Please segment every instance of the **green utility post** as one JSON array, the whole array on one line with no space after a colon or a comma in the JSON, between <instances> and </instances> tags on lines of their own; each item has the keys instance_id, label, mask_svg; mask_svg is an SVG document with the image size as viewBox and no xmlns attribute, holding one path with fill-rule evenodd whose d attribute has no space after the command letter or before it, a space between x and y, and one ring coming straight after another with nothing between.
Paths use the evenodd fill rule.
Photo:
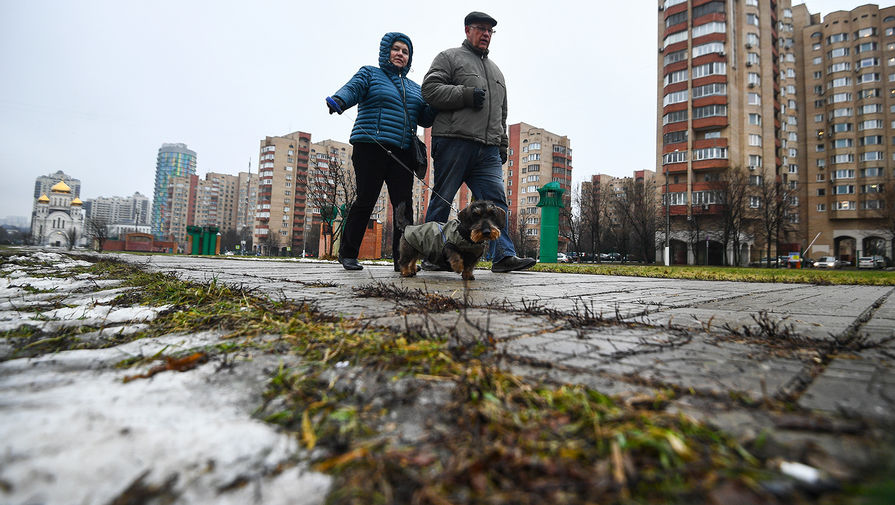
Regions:
<instances>
[{"instance_id":1,"label":"green utility post","mask_svg":"<svg viewBox=\"0 0 895 505\"><path fill-rule=\"evenodd\" d=\"M202 228L197 226L187 226L187 233L190 239L190 255L202 255L202 241L201 236L202 232Z\"/></svg>"},{"instance_id":2,"label":"green utility post","mask_svg":"<svg viewBox=\"0 0 895 505\"><path fill-rule=\"evenodd\" d=\"M203 252L204 255L215 255L217 246L217 238L218 228L214 226L209 226L204 229Z\"/></svg>"},{"instance_id":3,"label":"green utility post","mask_svg":"<svg viewBox=\"0 0 895 505\"><path fill-rule=\"evenodd\" d=\"M540 262L545 263L557 263L557 258L559 223L559 209L564 207L562 197L565 191L557 182L551 182L538 189L540 199L537 206L541 208L540 233Z\"/></svg>"}]
</instances>

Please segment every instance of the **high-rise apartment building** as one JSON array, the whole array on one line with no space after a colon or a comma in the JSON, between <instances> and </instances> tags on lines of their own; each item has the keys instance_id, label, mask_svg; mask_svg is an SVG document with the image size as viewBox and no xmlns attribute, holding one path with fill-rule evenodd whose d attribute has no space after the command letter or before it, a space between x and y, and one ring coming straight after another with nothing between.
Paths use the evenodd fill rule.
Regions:
<instances>
[{"instance_id":1,"label":"high-rise apartment building","mask_svg":"<svg viewBox=\"0 0 895 505\"><path fill-rule=\"evenodd\" d=\"M238 186L236 219L235 230L240 232L245 229L253 230L255 214L258 201L259 183L258 173L240 172L238 175Z\"/></svg>"},{"instance_id":2,"label":"high-rise apartment building","mask_svg":"<svg viewBox=\"0 0 895 505\"><path fill-rule=\"evenodd\" d=\"M133 196L123 197L100 197L88 199L84 202L84 209L87 218L101 218L110 225L119 224L124 224L138 226L144 226L149 224L150 214L150 199L136 191Z\"/></svg>"},{"instance_id":3,"label":"high-rise apartment building","mask_svg":"<svg viewBox=\"0 0 895 505\"><path fill-rule=\"evenodd\" d=\"M802 83L803 106L799 110L799 135L805 147L798 154L798 174L801 236L812 245L809 256L835 256L853 263L858 256L879 254L893 257L892 237L885 229L888 216L892 215L895 201L885 193L894 189L895 151L895 7L881 8L868 4L849 11L837 11L824 16L808 13L809 5L798 5L792 10L798 68Z\"/></svg>"},{"instance_id":4,"label":"high-rise apartment building","mask_svg":"<svg viewBox=\"0 0 895 505\"><path fill-rule=\"evenodd\" d=\"M572 154L569 138L525 123L517 123L508 126L509 141L508 160L504 167L504 172L509 210L510 229L518 232L520 236L531 242L535 250L539 245L540 221L540 209L537 205L540 198L538 189L550 182L557 182L565 191L563 196L565 207L569 210L571 202ZM565 240L560 233L560 251L565 249Z\"/></svg>"},{"instance_id":5,"label":"high-rise apartment building","mask_svg":"<svg viewBox=\"0 0 895 505\"><path fill-rule=\"evenodd\" d=\"M187 148L186 144L180 143L164 143L158 151L152 209L151 226L152 232L157 239L168 239L171 232L172 224L165 218L165 208L174 208L166 202L169 195L169 178L174 177L190 176L196 174L197 157L195 152ZM173 227L179 229L180 225Z\"/></svg>"},{"instance_id":6,"label":"high-rise apartment building","mask_svg":"<svg viewBox=\"0 0 895 505\"><path fill-rule=\"evenodd\" d=\"M304 184L308 179L309 159L311 139L311 133L297 131L283 136L267 137L260 142L258 201L256 208L254 226L254 249L266 253L274 248L284 254L294 251L301 251L305 246L305 225L307 206Z\"/></svg>"},{"instance_id":7,"label":"high-rise apartment building","mask_svg":"<svg viewBox=\"0 0 895 505\"><path fill-rule=\"evenodd\" d=\"M659 2L658 30L659 34L657 118L657 181L668 205L672 261L679 263L702 263L707 257L715 265L733 257L730 244L725 252L722 247L720 216L724 199L722 182L733 171L743 171L754 185L766 180L779 182L790 187L796 186L804 169L799 162L802 151L799 139L799 98L793 18L789 0L746 0L735 2L716 0L665 0ZM745 232L739 237L741 258L749 259L758 234ZM792 212L787 218L797 223L799 216ZM704 238L693 242L694 230Z\"/></svg>"}]
</instances>

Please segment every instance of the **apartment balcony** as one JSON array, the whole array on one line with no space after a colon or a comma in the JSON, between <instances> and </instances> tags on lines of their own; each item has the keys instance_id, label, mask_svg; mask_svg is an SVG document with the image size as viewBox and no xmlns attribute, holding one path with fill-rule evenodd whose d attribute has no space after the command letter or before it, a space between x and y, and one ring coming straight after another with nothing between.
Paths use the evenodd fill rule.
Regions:
<instances>
[{"instance_id":1,"label":"apartment balcony","mask_svg":"<svg viewBox=\"0 0 895 505\"><path fill-rule=\"evenodd\" d=\"M690 209L692 215L700 215L704 216L709 215L716 215L721 213L723 209L723 206L718 204L693 204Z\"/></svg>"},{"instance_id":2,"label":"apartment balcony","mask_svg":"<svg viewBox=\"0 0 895 505\"><path fill-rule=\"evenodd\" d=\"M685 161L680 163L672 163L664 165L662 171L670 174L681 173L687 173L688 165Z\"/></svg>"},{"instance_id":3,"label":"apartment balcony","mask_svg":"<svg viewBox=\"0 0 895 505\"><path fill-rule=\"evenodd\" d=\"M715 138L713 139L701 139L693 141L693 149L697 149L713 147L728 147L728 138Z\"/></svg>"},{"instance_id":4,"label":"apartment balcony","mask_svg":"<svg viewBox=\"0 0 895 505\"><path fill-rule=\"evenodd\" d=\"M724 169L729 167L729 159L709 159L705 160L692 161L692 169L695 171L699 170L720 169Z\"/></svg>"},{"instance_id":5,"label":"apartment balcony","mask_svg":"<svg viewBox=\"0 0 895 505\"><path fill-rule=\"evenodd\" d=\"M687 7L687 2L683 2L678 4L664 8L665 18L669 17L671 15L686 11L688 6Z\"/></svg>"},{"instance_id":6,"label":"apartment balcony","mask_svg":"<svg viewBox=\"0 0 895 505\"><path fill-rule=\"evenodd\" d=\"M692 120L692 126L693 130L697 130L713 128L726 127L729 123L729 118L726 116L714 116L716 117L711 117L696 119Z\"/></svg>"}]
</instances>

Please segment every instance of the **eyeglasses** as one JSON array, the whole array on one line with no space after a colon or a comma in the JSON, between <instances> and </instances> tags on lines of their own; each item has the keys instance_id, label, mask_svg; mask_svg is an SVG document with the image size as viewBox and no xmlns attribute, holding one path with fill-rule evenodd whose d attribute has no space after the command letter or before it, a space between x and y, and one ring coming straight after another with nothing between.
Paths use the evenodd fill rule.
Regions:
<instances>
[{"instance_id":1,"label":"eyeglasses","mask_svg":"<svg viewBox=\"0 0 895 505\"><path fill-rule=\"evenodd\" d=\"M484 26L478 25L470 25L470 27L482 32L486 32L490 34L494 34L497 32L491 27Z\"/></svg>"}]
</instances>

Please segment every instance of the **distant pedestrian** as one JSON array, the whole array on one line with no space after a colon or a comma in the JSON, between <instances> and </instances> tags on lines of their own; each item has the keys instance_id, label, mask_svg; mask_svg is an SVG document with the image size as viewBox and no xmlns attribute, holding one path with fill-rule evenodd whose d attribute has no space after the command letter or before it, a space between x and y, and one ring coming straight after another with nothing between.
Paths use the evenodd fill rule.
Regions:
<instances>
[{"instance_id":1,"label":"distant pedestrian","mask_svg":"<svg viewBox=\"0 0 895 505\"><path fill-rule=\"evenodd\" d=\"M436 56L423 81L423 97L440 112L432 128L432 155L434 163L434 186L425 221L447 222L450 212L450 204L462 184L466 183L476 200L491 200L509 214L501 166L507 161L508 141L506 121L507 115L507 93L505 80L499 68L489 57L489 46L497 21L483 12L471 12L464 19L466 38L460 47L445 50ZM518 258L507 229L508 219L496 244L492 243L493 261L492 272L507 272L529 268L537 262L534 258ZM423 268L434 268L425 263Z\"/></svg>"},{"instance_id":2,"label":"distant pedestrian","mask_svg":"<svg viewBox=\"0 0 895 505\"><path fill-rule=\"evenodd\" d=\"M435 113L422 97L419 85L406 77L411 67L413 48L410 38L403 33L391 32L385 34L380 43L378 66L364 66L340 89L325 100L331 113L340 113L357 104L358 112L349 141L353 147L352 160L355 171L357 196L348 213L339 252L339 261L347 271L364 269L358 262L359 249L373 209L384 182L387 186L390 200L396 215L402 209L404 216L393 216L394 229L392 249L393 259L397 261L401 229L399 223L405 224L413 221L412 189L413 179L412 169L416 166L413 137L417 135L417 125L427 127L432 125ZM387 148L402 162L404 167L387 153Z\"/></svg>"}]
</instances>

